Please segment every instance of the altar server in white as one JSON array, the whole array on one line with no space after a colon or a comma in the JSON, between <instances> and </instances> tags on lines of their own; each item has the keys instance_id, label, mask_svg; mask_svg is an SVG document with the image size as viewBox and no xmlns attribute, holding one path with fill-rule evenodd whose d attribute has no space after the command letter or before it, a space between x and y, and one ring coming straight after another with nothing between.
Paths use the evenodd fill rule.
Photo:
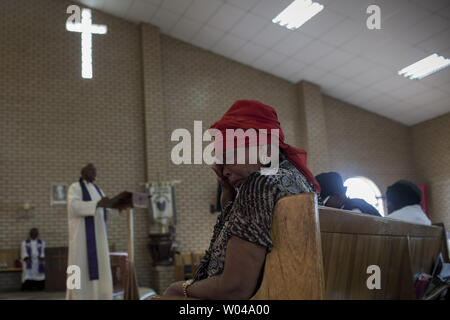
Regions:
<instances>
[{"instance_id":1,"label":"altar server in white","mask_svg":"<svg viewBox=\"0 0 450 320\"><path fill-rule=\"evenodd\" d=\"M112 299L113 287L106 227L106 207L109 199L105 197L101 189L94 184L97 174L95 166L91 163L82 168L80 180L74 183L69 187L68 194L68 214L69 236L68 266L77 265L80 271L79 288L68 283L66 295L66 299L71 300L108 300ZM75 280L73 284L77 284Z\"/></svg>"}]
</instances>

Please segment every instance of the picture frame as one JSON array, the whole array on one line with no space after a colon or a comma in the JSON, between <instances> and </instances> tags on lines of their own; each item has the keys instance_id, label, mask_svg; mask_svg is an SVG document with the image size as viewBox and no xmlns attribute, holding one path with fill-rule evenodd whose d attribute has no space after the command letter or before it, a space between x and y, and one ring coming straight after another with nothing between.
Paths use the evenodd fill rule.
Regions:
<instances>
[{"instance_id":1,"label":"picture frame","mask_svg":"<svg viewBox=\"0 0 450 320\"><path fill-rule=\"evenodd\" d=\"M67 204L67 197L68 185L66 184L61 183L59 184L53 184L51 188L51 205L63 205Z\"/></svg>"}]
</instances>

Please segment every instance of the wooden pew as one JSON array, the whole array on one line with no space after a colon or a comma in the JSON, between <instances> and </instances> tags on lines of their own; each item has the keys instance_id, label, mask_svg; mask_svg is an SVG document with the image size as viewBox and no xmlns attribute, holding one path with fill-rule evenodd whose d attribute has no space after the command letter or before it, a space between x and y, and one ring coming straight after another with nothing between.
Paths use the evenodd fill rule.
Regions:
<instances>
[{"instance_id":1,"label":"wooden pew","mask_svg":"<svg viewBox=\"0 0 450 320\"><path fill-rule=\"evenodd\" d=\"M315 194L301 194L280 199L275 208L271 234L274 245L272 252L267 255L262 284L252 299L415 299L413 276L419 272L431 273L431 269L439 252L444 253L444 258L448 263L448 253L444 236L443 227L418 225L381 217L377 217L348 211L322 207L318 208ZM378 265L381 271L381 289L368 289L366 281L372 275L366 271L369 265Z\"/></svg>"}]
</instances>

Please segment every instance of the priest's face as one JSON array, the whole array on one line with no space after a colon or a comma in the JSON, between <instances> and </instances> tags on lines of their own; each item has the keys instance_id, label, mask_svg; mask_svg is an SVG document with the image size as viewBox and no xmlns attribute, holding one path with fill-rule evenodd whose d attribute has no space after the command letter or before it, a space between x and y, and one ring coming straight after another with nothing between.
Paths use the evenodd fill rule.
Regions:
<instances>
[{"instance_id":1,"label":"priest's face","mask_svg":"<svg viewBox=\"0 0 450 320\"><path fill-rule=\"evenodd\" d=\"M82 169L81 174L82 178L88 182L94 182L96 179L97 174L96 167L94 166L95 165L91 163L87 165Z\"/></svg>"}]
</instances>

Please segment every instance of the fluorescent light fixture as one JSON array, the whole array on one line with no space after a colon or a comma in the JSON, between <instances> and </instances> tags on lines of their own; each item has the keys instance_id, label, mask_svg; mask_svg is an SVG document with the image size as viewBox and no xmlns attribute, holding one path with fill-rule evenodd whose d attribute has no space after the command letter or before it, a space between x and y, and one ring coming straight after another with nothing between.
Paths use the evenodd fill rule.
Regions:
<instances>
[{"instance_id":1,"label":"fluorescent light fixture","mask_svg":"<svg viewBox=\"0 0 450 320\"><path fill-rule=\"evenodd\" d=\"M295 0L287 7L276 17L271 22L278 24L291 30L294 30L298 28L322 10L324 6L316 2L312 2L311 0Z\"/></svg>"},{"instance_id":2,"label":"fluorescent light fixture","mask_svg":"<svg viewBox=\"0 0 450 320\"><path fill-rule=\"evenodd\" d=\"M450 59L438 55L435 53L411 65L404 68L397 73L400 75L402 75L410 79L415 79L419 80L442 69L443 69L450 65Z\"/></svg>"}]
</instances>

